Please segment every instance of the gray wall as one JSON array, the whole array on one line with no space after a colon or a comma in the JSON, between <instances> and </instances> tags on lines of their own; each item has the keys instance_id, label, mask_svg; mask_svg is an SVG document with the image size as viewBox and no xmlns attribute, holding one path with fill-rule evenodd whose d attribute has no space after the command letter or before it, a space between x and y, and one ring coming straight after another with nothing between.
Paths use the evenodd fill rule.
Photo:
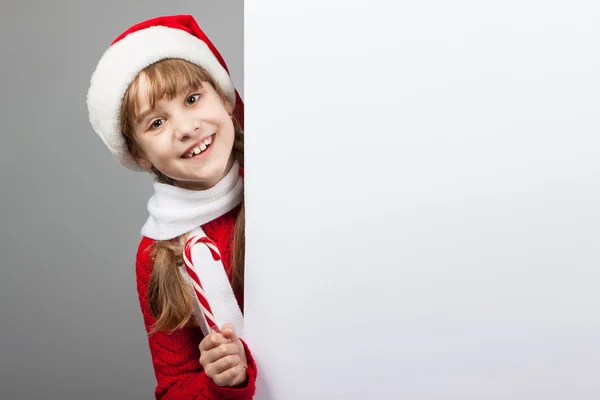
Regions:
<instances>
[{"instance_id":1,"label":"gray wall","mask_svg":"<svg viewBox=\"0 0 600 400\"><path fill-rule=\"evenodd\" d=\"M0 65L0 107L2 144L0 148L0 176L3 184L0 212L0 386L3 399L152 399L155 382L135 286L134 261L141 226L146 218L146 202L151 193L151 179L148 175L127 171L118 164L93 131L88 121L85 99L90 76L102 52L119 33L136 22L156 16L183 13L192 14L222 53L243 97L243 2L239 0L166 1L144 0L126 1L106 0L101 2L8 0L0 6L0 42L2 58Z\"/></svg>"}]
</instances>

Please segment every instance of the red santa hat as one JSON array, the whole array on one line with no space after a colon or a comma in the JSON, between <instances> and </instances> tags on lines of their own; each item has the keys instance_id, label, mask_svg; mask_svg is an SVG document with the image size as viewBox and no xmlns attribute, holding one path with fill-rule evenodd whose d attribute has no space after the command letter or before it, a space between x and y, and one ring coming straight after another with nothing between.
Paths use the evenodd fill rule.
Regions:
<instances>
[{"instance_id":1,"label":"red santa hat","mask_svg":"<svg viewBox=\"0 0 600 400\"><path fill-rule=\"evenodd\" d=\"M138 171L142 170L127 149L120 127L120 108L126 90L142 69L160 60L170 58L180 58L201 66L212 76L235 108L234 112L243 127L243 104L230 76L228 68L221 55L191 15L176 15L160 17L141 22L131 27L116 38L102 56L92 76L87 97L90 124L109 149L126 168Z\"/></svg>"}]
</instances>

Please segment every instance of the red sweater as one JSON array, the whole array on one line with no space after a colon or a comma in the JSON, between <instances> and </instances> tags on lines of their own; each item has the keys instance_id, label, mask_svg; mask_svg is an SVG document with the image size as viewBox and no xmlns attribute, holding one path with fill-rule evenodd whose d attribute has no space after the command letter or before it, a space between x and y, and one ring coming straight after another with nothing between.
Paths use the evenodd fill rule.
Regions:
<instances>
[{"instance_id":1,"label":"red sweater","mask_svg":"<svg viewBox=\"0 0 600 400\"><path fill-rule=\"evenodd\" d=\"M254 394L257 370L255 363L247 346L242 340L248 361L247 378L246 386L239 388L229 388L219 387L203 371L199 361L200 356L199 345L204 336L199 328L190 327L181 329L170 335L160 332L149 337L149 345L157 383L155 391L155 398L161 400L188 400L229 399L234 400L251 399ZM155 320L151 314L148 301L148 288L152 267L147 249L155 242L151 239L143 237L139 246L136 262L137 289L145 326L147 333ZM224 267L231 280L231 237L239 207L234 210L202 226L204 231L217 245L221 253ZM243 293L235 293L241 308L243 311Z\"/></svg>"}]
</instances>

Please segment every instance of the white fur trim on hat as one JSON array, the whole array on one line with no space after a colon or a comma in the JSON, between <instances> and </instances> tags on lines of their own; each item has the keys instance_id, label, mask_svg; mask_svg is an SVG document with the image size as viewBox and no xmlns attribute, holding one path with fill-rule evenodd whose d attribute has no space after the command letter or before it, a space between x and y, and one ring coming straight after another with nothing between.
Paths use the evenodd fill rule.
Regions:
<instances>
[{"instance_id":1,"label":"white fur trim on hat","mask_svg":"<svg viewBox=\"0 0 600 400\"><path fill-rule=\"evenodd\" d=\"M137 171L143 170L127 150L120 128L120 107L126 90L142 69L158 61L168 58L180 58L201 66L215 79L233 106L235 106L235 90L231 77L219 62L205 42L182 30L160 26L153 26L128 35L108 48L99 62L92 76L87 98L89 117L92 127L111 151L125 167Z\"/></svg>"}]
</instances>

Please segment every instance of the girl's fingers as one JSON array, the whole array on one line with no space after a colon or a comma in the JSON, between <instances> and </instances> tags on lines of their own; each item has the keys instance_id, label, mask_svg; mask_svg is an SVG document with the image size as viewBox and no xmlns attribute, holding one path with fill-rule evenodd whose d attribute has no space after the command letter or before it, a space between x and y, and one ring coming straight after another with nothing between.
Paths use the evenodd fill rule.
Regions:
<instances>
[{"instance_id":1,"label":"girl's fingers","mask_svg":"<svg viewBox=\"0 0 600 400\"><path fill-rule=\"evenodd\" d=\"M223 335L219 333L211 333L204 338L201 342L199 348L201 352L205 352L217 347L222 344L230 343L232 341Z\"/></svg>"},{"instance_id":2,"label":"girl's fingers","mask_svg":"<svg viewBox=\"0 0 600 400\"><path fill-rule=\"evenodd\" d=\"M240 364L228 369L223 372L212 377L213 381L218 385L223 387L228 386L234 386L242 383L246 378L246 374L245 369Z\"/></svg>"},{"instance_id":3,"label":"girl's fingers","mask_svg":"<svg viewBox=\"0 0 600 400\"><path fill-rule=\"evenodd\" d=\"M236 354L228 355L208 365L205 372L209 377L215 377L223 373L239 364L241 358Z\"/></svg>"},{"instance_id":4,"label":"girl's fingers","mask_svg":"<svg viewBox=\"0 0 600 400\"><path fill-rule=\"evenodd\" d=\"M214 363L219 360L230 355L238 355L240 349L237 343L225 343L211 349L201 354L201 364L206 365Z\"/></svg>"},{"instance_id":5,"label":"girl's fingers","mask_svg":"<svg viewBox=\"0 0 600 400\"><path fill-rule=\"evenodd\" d=\"M225 323L222 327L221 331L223 335L227 338L231 339L232 343L238 340L237 331L236 333L235 328L233 324L229 323Z\"/></svg>"}]
</instances>

